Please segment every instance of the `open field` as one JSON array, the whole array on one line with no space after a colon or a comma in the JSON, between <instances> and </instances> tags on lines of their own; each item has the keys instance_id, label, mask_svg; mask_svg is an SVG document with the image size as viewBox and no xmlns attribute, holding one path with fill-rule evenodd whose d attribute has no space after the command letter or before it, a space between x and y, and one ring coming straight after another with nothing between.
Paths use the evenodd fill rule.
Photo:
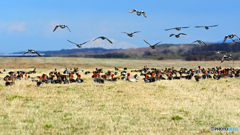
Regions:
<instances>
[{"instance_id":1,"label":"open field","mask_svg":"<svg viewBox=\"0 0 240 135\"><path fill-rule=\"evenodd\" d=\"M36 83L28 81L16 81L15 85L7 88L4 81L0 81L0 134L134 134L221 134L239 134L240 131L230 132L229 131L215 132L210 131L210 126L221 127L238 127L240 130L240 88L239 84L240 78L226 78L218 80L210 79L197 82L193 79L189 80L160 81L146 84L141 78L136 82L129 82L120 80L116 82L107 82L103 84L94 83L91 75L85 75L81 73L84 82L71 84L46 84L36 88ZM240 68L240 62L227 61L223 63L216 61L201 62L171 61L139 60L105 59L64 58L63 58L0 58L0 70L15 71L21 70L28 71L36 67L37 75L44 73L48 73L56 68L62 73L65 67L77 67L80 69L92 71L97 67L103 68L104 72L108 70L114 70L115 66L120 68L127 67L129 72L132 69L139 69L146 65L150 67L162 68L174 66L176 70L182 67L191 68L196 68L200 65L205 68L219 66ZM1 74L1 78L7 74Z\"/></svg>"}]
</instances>

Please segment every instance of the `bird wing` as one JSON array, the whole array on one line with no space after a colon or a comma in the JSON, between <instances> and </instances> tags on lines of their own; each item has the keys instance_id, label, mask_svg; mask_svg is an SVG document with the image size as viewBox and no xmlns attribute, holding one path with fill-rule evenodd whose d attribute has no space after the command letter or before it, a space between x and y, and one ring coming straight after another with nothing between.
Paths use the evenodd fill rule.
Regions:
<instances>
[{"instance_id":1,"label":"bird wing","mask_svg":"<svg viewBox=\"0 0 240 135\"><path fill-rule=\"evenodd\" d=\"M126 32L121 32L127 34L129 33Z\"/></svg>"},{"instance_id":2,"label":"bird wing","mask_svg":"<svg viewBox=\"0 0 240 135\"><path fill-rule=\"evenodd\" d=\"M87 43L88 42L90 41L87 41L79 45L83 45Z\"/></svg>"},{"instance_id":3,"label":"bird wing","mask_svg":"<svg viewBox=\"0 0 240 135\"><path fill-rule=\"evenodd\" d=\"M113 44L112 41L107 38L106 39L112 44Z\"/></svg>"},{"instance_id":4,"label":"bird wing","mask_svg":"<svg viewBox=\"0 0 240 135\"><path fill-rule=\"evenodd\" d=\"M183 33L179 33L179 35L188 35L184 33Z\"/></svg>"},{"instance_id":5,"label":"bird wing","mask_svg":"<svg viewBox=\"0 0 240 135\"><path fill-rule=\"evenodd\" d=\"M195 28L206 27L204 26L195 26Z\"/></svg>"},{"instance_id":6,"label":"bird wing","mask_svg":"<svg viewBox=\"0 0 240 135\"><path fill-rule=\"evenodd\" d=\"M102 37L99 37L93 40L94 41L98 39Z\"/></svg>"},{"instance_id":7,"label":"bird wing","mask_svg":"<svg viewBox=\"0 0 240 135\"><path fill-rule=\"evenodd\" d=\"M150 44L146 41L144 39L144 42L151 46L151 44Z\"/></svg>"},{"instance_id":8,"label":"bird wing","mask_svg":"<svg viewBox=\"0 0 240 135\"><path fill-rule=\"evenodd\" d=\"M66 26L70 32L71 32L68 26Z\"/></svg>"},{"instance_id":9,"label":"bird wing","mask_svg":"<svg viewBox=\"0 0 240 135\"><path fill-rule=\"evenodd\" d=\"M67 41L71 43L72 43L76 45L77 45L77 44L69 40Z\"/></svg>"},{"instance_id":10,"label":"bird wing","mask_svg":"<svg viewBox=\"0 0 240 135\"><path fill-rule=\"evenodd\" d=\"M176 34L171 34L169 37L173 36L174 35Z\"/></svg>"},{"instance_id":11,"label":"bird wing","mask_svg":"<svg viewBox=\"0 0 240 135\"><path fill-rule=\"evenodd\" d=\"M35 52L38 56L42 57L39 53L35 51Z\"/></svg>"},{"instance_id":12,"label":"bird wing","mask_svg":"<svg viewBox=\"0 0 240 135\"><path fill-rule=\"evenodd\" d=\"M211 26L207 26L210 27L215 27L219 25L213 25Z\"/></svg>"},{"instance_id":13,"label":"bird wing","mask_svg":"<svg viewBox=\"0 0 240 135\"><path fill-rule=\"evenodd\" d=\"M143 10L141 13L143 14L145 18L147 18L146 14Z\"/></svg>"},{"instance_id":14,"label":"bird wing","mask_svg":"<svg viewBox=\"0 0 240 135\"><path fill-rule=\"evenodd\" d=\"M208 43L207 45L206 43L202 41L203 44L208 47Z\"/></svg>"},{"instance_id":15,"label":"bird wing","mask_svg":"<svg viewBox=\"0 0 240 135\"><path fill-rule=\"evenodd\" d=\"M221 63L224 62L225 58L225 56L224 58L225 54L222 58Z\"/></svg>"},{"instance_id":16,"label":"bird wing","mask_svg":"<svg viewBox=\"0 0 240 135\"><path fill-rule=\"evenodd\" d=\"M228 37L229 36L225 36L224 39L223 44L225 42Z\"/></svg>"},{"instance_id":17,"label":"bird wing","mask_svg":"<svg viewBox=\"0 0 240 135\"><path fill-rule=\"evenodd\" d=\"M159 42L153 45L154 46L155 46L162 42L162 41Z\"/></svg>"},{"instance_id":18,"label":"bird wing","mask_svg":"<svg viewBox=\"0 0 240 135\"><path fill-rule=\"evenodd\" d=\"M131 34L142 32L140 31L136 31Z\"/></svg>"},{"instance_id":19,"label":"bird wing","mask_svg":"<svg viewBox=\"0 0 240 135\"><path fill-rule=\"evenodd\" d=\"M23 55L24 55L30 51L26 51Z\"/></svg>"},{"instance_id":20,"label":"bird wing","mask_svg":"<svg viewBox=\"0 0 240 135\"><path fill-rule=\"evenodd\" d=\"M132 13L138 10L134 9L132 10L128 13Z\"/></svg>"},{"instance_id":21,"label":"bird wing","mask_svg":"<svg viewBox=\"0 0 240 135\"><path fill-rule=\"evenodd\" d=\"M59 26L60 25L56 25L56 26L53 31L54 32Z\"/></svg>"},{"instance_id":22,"label":"bird wing","mask_svg":"<svg viewBox=\"0 0 240 135\"><path fill-rule=\"evenodd\" d=\"M186 27L180 27L183 28L189 28L190 26Z\"/></svg>"},{"instance_id":23,"label":"bird wing","mask_svg":"<svg viewBox=\"0 0 240 135\"><path fill-rule=\"evenodd\" d=\"M199 41L197 41L197 40L192 43L192 44Z\"/></svg>"},{"instance_id":24,"label":"bird wing","mask_svg":"<svg viewBox=\"0 0 240 135\"><path fill-rule=\"evenodd\" d=\"M239 41L240 39L237 35L235 35L238 39Z\"/></svg>"},{"instance_id":25,"label":"bird wing","mask_svg":"<svg viewBox=\"0 0 240 135\"><path fill-rule=\"evenodd\" d=\"M165 31L167 31L172 29L174 28L169 28L171 29L165 29Z\"/></svg>"}]
</instances>

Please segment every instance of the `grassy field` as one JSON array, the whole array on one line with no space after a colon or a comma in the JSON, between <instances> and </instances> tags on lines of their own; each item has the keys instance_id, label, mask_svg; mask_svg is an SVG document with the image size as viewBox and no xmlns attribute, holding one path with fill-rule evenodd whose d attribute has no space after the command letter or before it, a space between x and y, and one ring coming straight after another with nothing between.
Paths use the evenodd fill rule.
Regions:
<instances>
[{"instance_id":1,"label":"grassy field","mask_svg":"<svg viewBox=\"0 0 240 135\"><path fill-rule=\"evenodd\" d=\"M141 78L136 82L128 82L120 80L116 82L107 82L103 84L94 83L90 75L85 75L81 72L84 82L80 84L45 84L37 88L35 83L28 81L16 81L15 85L7 88L4 81L0 81L0 134L239 134L239 131L232 132L226 131L210 132L210 126L221 127L238 127L240 130L240 88L239 84L240 78L229 78L217 80L210 79L197 82L194 80L184 80L162 81L146 84ZM101 59L67 58L0 58L1 62L0 68L1 72L4 68L8 71L16 71L20 70L27 71L37 68L37 75L44 73L48 73L56 68L62 73L65 67L77 67L81 69L92 71L97 67L101 68L105 71L110 70L114 70L115 66L120 68L127 67L129 72L132 69L139 69L146 65L150 67L164 68L173 66L177 69L182 67L191 68L197 68L198 65L207 68L218 66L227 67L240 67L240 62L225 62L221 64L219 61L207 62L166 61L142 60ZM1 74L0 77L6 76Z\"/></svg>"}]
</instances>

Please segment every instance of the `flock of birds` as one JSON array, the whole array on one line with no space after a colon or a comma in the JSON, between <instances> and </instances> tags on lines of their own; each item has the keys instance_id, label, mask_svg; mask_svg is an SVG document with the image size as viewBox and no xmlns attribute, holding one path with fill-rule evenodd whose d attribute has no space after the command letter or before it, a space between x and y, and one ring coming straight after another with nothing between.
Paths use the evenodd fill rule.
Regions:
<instances>
[{"instance_id":1,"label":"flock of birds","mask_svg":"<svg viewBox=\"0 0 240 135\"><path fill-rule=\"evenodd\" d=\"M231 39L234 43L237 43L240 39L238 36L234 34L229 34L231 35L227 35L224 37L223 44L227 39ZM129 13L137 12L135 13L139 16L143 15L146 19L147 18L146 13L143 11L139 11L136 9L132 9L134 10L129 11ZM70 28L66 25L56 25L52 32L54 32L59 28L64 29L66 28L71 32ZM191 27L189 26L185 27L177 27L165 29L165 31L174 30L181 31L179 30L185 29ZM91 40L78 44L72 41L68 40L67 41L69 42L76 45L79 49L80 48L85 44L89 42ZM107 37L101 36L96 38L92 41L97 41L95 40L100 39L104 40L106 39L109 43L113 44L113 42L109 39ZM176 36L174 37L179 38L181 36L188 35L185 33L179 33L177 34L170 34L169 37ZM204 42L201 40L197 40L192 43L192 44L197 43L201 45L204 45L208 47L209 45ZM42 57L39 53L34 50L29 49L22 55L25 55L27 53L35 53L39 56ZM208 26L195 26L195 28L205 28L207 30L211 27L216 27L219 25L212 25ZM161 43L161 41L153 45L149 44L146 40L143 41L149 45L151 49L155 49L155 47ZM131 33L125 32L121 32L128 35L126 36L133 37L133 34L138 33L141 31L136 31ZM228 57L229 55L224 55L222 58L224 59L229 58L227 59L232 58L232 57L230 53L230 55L231 57ZM237 39L233 39L236 37L237 37ZM224 60L220 61L223 62Z\"/></svg>"},{"instance_id":2,"label":"flock of birds","mask_svg":"<svg viewBox=\"0 0 240 135\"><path fill-rule=\"evenodd\" d=\"M15 84L15 80L28 80L34 82L36 82L36 86L40 86L44 84L57 84L82 83L86 79L82 79L80 73L84 73L85 77L90 77L85 75L90 75L94 83L102 83L121 80L125 81L136 82L142 79L145 83L149 83L158 81L167 80L176 80L185 79L190 80L194 77L197 82L201 79L214 79L218 80L221 78L235 78L239 77L240 73L240 69L235 69L231 67L222 69L220 66L206 69L199 66L195 69L182 68L178 70L174 69L174 67L170 68L161 69L153 68L148 68L147 65L143 67L145 68L134 70L128 70L127 68L123 68L123 70L119 70L116 66L112 71L108 70L105 74L102 69L96 68L96 70L91 72L89 71L79 70L78 68L74 68L69 70L67 68L61 73L56 70L50 71L48 75L44 74L40 75L42 76L30 77L30 74L36 74L36 68L32 71L27 72L23 71L11 71L7 72L4 68L3 72L0 71L0 75L6 72L7 75L3 78L0 79L6 81L5 85L10 86ZM135 72L133 77L130 72ZM91 75L92 72L92 77Z\"/></svg>"}]
</instances>

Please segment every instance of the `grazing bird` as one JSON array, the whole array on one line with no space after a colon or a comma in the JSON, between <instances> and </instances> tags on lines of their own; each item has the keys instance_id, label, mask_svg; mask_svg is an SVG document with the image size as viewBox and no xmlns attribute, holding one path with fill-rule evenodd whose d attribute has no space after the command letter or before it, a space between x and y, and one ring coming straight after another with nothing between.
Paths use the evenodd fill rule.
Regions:
<instances>
[{"instance_id":1,"label":"grazing bird","mask_svg":"<svg viewBox=\"0 0 240 135\"><path fill-rule=\"evenodd\" d=\"M69 42L74 44L77 45L78 49L79 48L83 47L81 46L87 43L88 42L90 41L83 42L85 43L78 44L73 42L69 40L68 39Z\"/></svg>"},{"instance_id":2,"label":"grazing bird","mask_svg":"<svg viewBox=\"0 0 240 135\"><path fill-rule=\"evenodd\" d=\"M126 34L130 37L133 37L133 34L136 33L140 32L141 31L136 31L131 33L123 32L121 32Z\"/></svg>"},{"instance_id":3,"label":"grazing bird","mask_svg":"<svg viewBox=\"0 0 240 135\"><path fill-rule=\"evenodd\" d=\"M168 37L173 37L171 36L175 35L176 38L179 38L181 34L182 35L188 35L184 33L178 33L180 34L172 34Z\"/></svg>"},{"instance_id":4,"label":"grazing bird","mask_svg":"<svg viewBox=\"0 0 240 135\"><path fill-rule=\"evenodd\" d=\"M234 64L234 60L232 55L230 54L228 55L224 55L222 58L221 63L224 62L225 59L232 59Z\"/></svg>"},{"instance_id":5,"label":"grazing bird","mask_svg":"<svg viewBox=\"0 0 240 135\"><path fill-rule=\"evenodd\" d=\"M144 39L144 42L148 44L149 45L150 45L150 48L155 49L155 46L162 42L162 41L159 42L153 45L150 44L146 41Z\"/></svg>"},{"instance_id":6,"label":"grazing bird","mask_svg":"<svg viewBox=\"0 0 240 135\"><path fill-rule=\"evenodd\" d=\"M27 51L22 55L25 55L27 53L35 53L39 56L42 57L39 53L34 50L28 49L28 51Z\"/></svg>"},{"instance_id":7,"label":"grazing bird","mask_svg":"<svg viewBox=\"0 0 240 135\"><path fill-rule=\"evenodd\" d=\"M236 43L236 41L240 40L240 39L237 35L233 34L229 35L227 35L224 37L223 44L225 42L228 37L230 39ZM236 36L238 39L239 40L234 40L232 39Z\"/></svg>"},{"instance_id":8,"label":"grazing bird","mask_svg":"<svg viewBox=\"0 0 240 135\"><path fill-rule=\"evenodd\" d=\"M5 86L10 86L15 84L14 79L15 78L8 78L13 81L11 82L9 82L7 77L6 80Z\"/></svg>"},{"instance_id":9,"label":"grazing bird","mask_svg":"<svg viewBox=\"0 0 240 135\"><path fill-rule=\"evenodd\" d=\"M215 27L219 25L212 25L210 26L195 26L195 28L199 28L204 27L207 31L209 28L210 27Z\"/></svg>"},{"instance_id":10,"label":"grazing bird","mask_svg":"<svg viewBox=\"0 0 240 135\"><path fill-rule=\"evenodd\" d=\"M192 43L192 44L196 42L200 43L198 44L203 44L208 47L208 46L209 45L204 42L200 40L197 40Z\"/></svg>"},{"instance_id":11,"label":"grazing bird","mask_svg":"<svg viewBox=\"0 0 240 135\"><path fill-rule=\"evenodd\" d=\"M130 13L136 12L139 17L141 14L143 14L145 18L147 18L146 13L143 11L137 11L137 9L134 9L129 12Z\"/></svg>"},{"instance_id":12,"label":"grazing bird","mask_svg":"<svg viewBox=\"0 0 240 135\"><path fill-rule=\"evenodd\" d=\"M41 76L39 81L37 83L38 88L39 86L43 85L42 78L42 76Z\"/></svg>"},{"instance_id":13,"label":"grazing bird","mask_svg":"<svg viewBox=\"0 0 240 135\"><path fill-rule=\"evenodd\" d=\"M164 30L167 31L173 29L177 30L178 31L179 31L183 28L189 28L189 26L187 27L178 27L166 29Z\"/></svg>"},{"instance_id":14,"label":"grazing bird","mask_svg":"<svg viewBox=\"0 0 240 135\"><path fill-rule=\"evenodd\" d=\"M103 36L101 36L93 40L94 41L100 38L103 40L107 39L111 44L113 44L112 41L105 37Z\"/></svg>"},{"instance_id":15,"label":"grazing bird","mask_svg":"<svg viewBox=\"0 0 240 135\"><path fill-rule=\"evenodd\" d=\"M71 32L68 26L66 25L56 25L56 26L53 31L53 32L59 27L63 29L67 27L70 32Z\"/></svg>"}]
</instances>

